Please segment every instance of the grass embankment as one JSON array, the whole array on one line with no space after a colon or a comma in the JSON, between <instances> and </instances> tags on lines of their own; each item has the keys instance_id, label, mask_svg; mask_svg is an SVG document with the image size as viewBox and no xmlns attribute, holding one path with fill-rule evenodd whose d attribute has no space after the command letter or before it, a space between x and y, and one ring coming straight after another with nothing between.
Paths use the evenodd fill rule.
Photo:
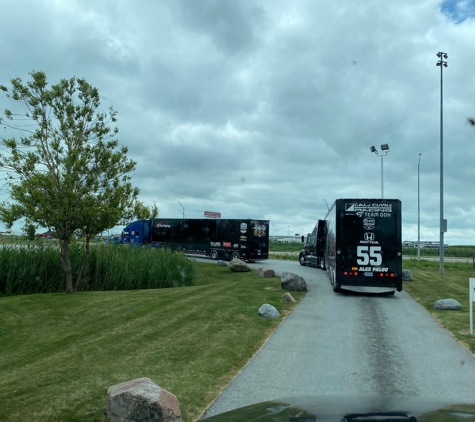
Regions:
<instances>
[{"instance_id":1,"label":"grass embankment","mask_svg":"<svg viewBox=\"0 0 475 422\"><path fill-rule=\"evenodd\" d=\"M403 282L403 288L431 314L439 323L443 327L451 333L462 345L475 354L475 336L469 335L469 278L475 278L475 271L471 269L471 264L451 263L446 263L445 268L444 275L439 275L439 264L432 262L422 261L413 266L403 266L411 271L414 281ZM445 311L432 309L434 304L438 299L453 298L460 302L462 306L462 310L455 310Z\"/></svg>"},{"instance_id":2,"label":"grass embankment","mask_svg":"<svg viewBox=\"0 0 475 422\"><path fill-rule=\"evenodd\" d=\"M0 299L0 421L74 421L81 422L106 420L103 414L108 386L141 377L148 377L177 396L180 403L184 421L195 421L219 393L258 350L270 334L295 305L281 302L280 279L259 279L255 271L248 273L233 273L226 267L196 263L195 286L178 288L134 291L82 292L71 296L62 293L6 297ZM257 317L257 310L264 303L270 303L278 309L281 315L276 321ZM293 292L294 298L301 300L303 293Z\"/></svg>"}]
</instances>

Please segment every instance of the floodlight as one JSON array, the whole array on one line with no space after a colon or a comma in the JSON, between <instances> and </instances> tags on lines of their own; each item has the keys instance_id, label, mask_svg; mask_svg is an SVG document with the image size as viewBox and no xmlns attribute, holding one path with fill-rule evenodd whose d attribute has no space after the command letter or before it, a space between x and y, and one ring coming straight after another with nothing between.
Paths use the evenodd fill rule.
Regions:
<instances>
[{"instance_id":1,"label":"floodlight","mask_svg":"<svg viewBox=\"0 0 475 422\"><path fill-rule=\"evenodd\" d=\"M435 55L440 58L442 54L440 52Z\"/></svg>"},{"instance_id":2,"label":"floodlight","mask_svg":"<svg viewBox=\"0 0 475 422\"><path fill-rule=\"evenodd\" d=\"M373 145L370 149L371 152L376 153L377 153L377 151L375 147Z\"/></svg>"},{"instance_id":3,"label":"floodlight","mask_svg":"<svg viewBox=\"0 0 475 422\"><path fill-rule=\"evenodd\" d=\"M389 151L389 145L387 144L382 144L381 146L381 150L384 151Z\"/></svg>"}]
</instances>

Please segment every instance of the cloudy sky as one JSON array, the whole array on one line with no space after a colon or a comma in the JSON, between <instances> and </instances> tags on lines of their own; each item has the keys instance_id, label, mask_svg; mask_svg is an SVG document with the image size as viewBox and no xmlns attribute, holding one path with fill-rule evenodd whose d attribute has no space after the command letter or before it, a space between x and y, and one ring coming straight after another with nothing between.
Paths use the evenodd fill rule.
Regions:
<instances>
[{"instance_id":1,"label":"cloudy sky","mask_svg":"<svg viewBox=\"0 0 475 422\"><path fill-rule=\"evenodd\" d=\"M444 69L444 199L448 230L444 239L450 244L475 244L475 131L466 118L475 117L475 0L340 0L336 1L298 0L128 0L0 0L0 84L7 85L12 77L27 79L31 70L44 70L52 84L61 78L84 77L101 91L103 109L112 105L118 110L119 141L129 147L130 156L138 163L132 182L141 189L141 200L150 204L155 200L163 217L181 217L183 209L188 218L202 218L204 210L221 212L223 218L259 218L271 220L271 235L307 234L336 198L377 198L381 196L381 161L369 148L387 143L391 150L384 160L384 197L403 200L403 239L417 239L417 180L420 153L421 239L439 240L440 178L440 69L436 52L448 53L448 67ZM2 95L0 109L9 106Z\"/></svg>"}]
</instances>

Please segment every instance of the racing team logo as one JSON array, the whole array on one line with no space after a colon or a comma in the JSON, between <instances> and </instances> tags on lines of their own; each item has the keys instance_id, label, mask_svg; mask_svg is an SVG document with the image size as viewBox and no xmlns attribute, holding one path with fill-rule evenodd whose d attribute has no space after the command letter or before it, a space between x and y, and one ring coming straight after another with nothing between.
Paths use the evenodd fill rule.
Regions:
<instances>
[{"instance_id":1,"label":"racing team logo","mask_svg":"<svg viewBox=\"0 0 475 422\"><path fill-rule=\"evenodd\" d=\"M363 221L363 226L365 230L373 230L375 227L375 219L373 218L365 218Z\"/></svg>"},{"instance_id":2,"label":"racing team logo","mask_svg":"<svg viewBox=\"0 0 475 422\"><path fill-rule=\"evenodd\" d=\"M364 233L364 240L367 241L374 241L375 239L375 234L370 232L371 233Z\"/></svg>"}]
</instances>

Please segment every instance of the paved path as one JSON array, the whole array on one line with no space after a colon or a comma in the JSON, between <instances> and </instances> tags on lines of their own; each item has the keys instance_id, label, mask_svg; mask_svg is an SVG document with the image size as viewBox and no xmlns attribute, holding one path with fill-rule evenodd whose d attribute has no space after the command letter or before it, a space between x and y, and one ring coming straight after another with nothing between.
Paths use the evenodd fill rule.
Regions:
<instances>
[{"instance_id":1,"label":"paved path","mask_svg":"<svg viewBox=\"0 0 475 422\"><path fill-rule=\"evenodd\" d=\"M278 274L285 270L301 275L306 279L309 291L302 301L273 334L265 345L231 383L205 413L207 417L240 407L276 398L305 395L356 394L414 395L428 397L442 397L465 401L475 401L475 358L461 346L415 301L405 291L392 296L379 296L334 293L325 272L312 268L302 267L297 263L287 261L269 260L264 263L255 263L256 268L262 265L274 268Z\"/></svg>"}]
</instances>

